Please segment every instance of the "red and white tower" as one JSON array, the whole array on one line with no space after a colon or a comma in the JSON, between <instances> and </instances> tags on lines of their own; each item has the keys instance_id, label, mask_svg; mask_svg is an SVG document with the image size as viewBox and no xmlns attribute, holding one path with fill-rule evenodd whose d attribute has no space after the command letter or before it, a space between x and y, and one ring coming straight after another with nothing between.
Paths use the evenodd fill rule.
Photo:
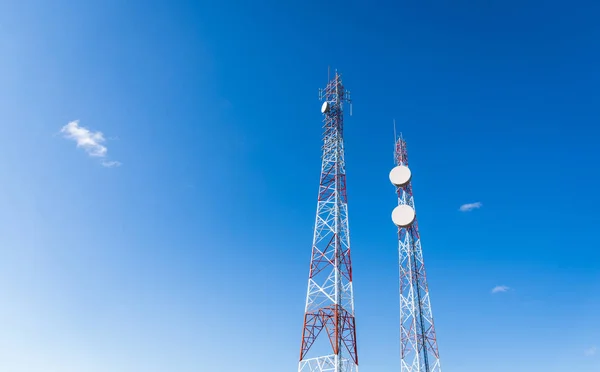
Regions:
<instances>
[{"instance_id":1,"label":"red and white tower","mask_svg":"<svg viewBox=\"0 0 600 372\"><path fill-rule=\"evenodd\" d=\"M408 159L406 143L400 136L395 143L395 159L396 167L392 169L389 175L390 180L396 188L398 199L398 206L392 211L392 219L398 228L398 239L400 278L401 357L401 372L441 372L440 361L425 269L419 231L416 217L414 200L411 181L411 172L408 166Z\"/></svg>"},{"instance_id":2,"label":"red and white tower","mask_svg":"<svg viewBox=\"0 0 600 372\"><path fill-rule=\"evenodd\" d=\"M327 371L336 372L358 372L358 361L356 339L348 217L343 132L343 102L350 102L349 93L343 87L341 77L336 71L335 75L328 83L325 89L320 91L320 98L323 102L321 110L324 116L324 124L322 164L310 268L299 364L299 372Z\"/></svg>"}]
</instances>

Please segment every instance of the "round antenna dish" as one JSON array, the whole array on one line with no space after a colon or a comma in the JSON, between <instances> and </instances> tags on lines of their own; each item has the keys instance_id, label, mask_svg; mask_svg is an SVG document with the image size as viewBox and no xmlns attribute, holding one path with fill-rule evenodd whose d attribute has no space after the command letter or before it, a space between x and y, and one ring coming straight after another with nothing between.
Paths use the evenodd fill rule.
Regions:
<instances>
[{"instance_id":1,"label":"round antenna dish","mask_svg":"<svg viewBox=\"0 0 600 372\"><path fill-rule=\"evenodd\" d=\"M410 170L407 166L399 165L392 169L389 174L389 178L392 184L396 186L396 187L400 187L405 185L409 183L412 175Z\"/></svg>"},{"instance_id":2,"label":"round antenna dish","mask_svg":"<svg viewBox=\"0 0 600 372\"><path fill-rule=\"evenodd\" d=\"M407 205L399 205L393 210L392 215L392 221L399 227L408 227L414 222L415 218L415 211L411 206Z\"/></svg>"},{"instance_id":3,"label":"round antenna dish","mask_svg":"<svg viewBox=\"0 0 600 372\"><path fill-rule=\"evenodd\" d=\"M329 111L330 107L329 103L330 102L326 101L322 103L321 111L323 114Z\"/></svg>"}]
</instances>

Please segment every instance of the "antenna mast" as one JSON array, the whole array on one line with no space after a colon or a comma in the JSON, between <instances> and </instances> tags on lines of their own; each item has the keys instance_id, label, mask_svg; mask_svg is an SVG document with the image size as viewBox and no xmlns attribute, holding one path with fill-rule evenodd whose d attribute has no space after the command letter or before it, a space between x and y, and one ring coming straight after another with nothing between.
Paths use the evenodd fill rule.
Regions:
<instances>
[{"instance_id":1,"label":"antenna mast","mask_svg":"<svg viewBox=\"0 0 600 372\"><path fill-rule=\"evenodd\" d=\"M401 372L441 372L440 361L425 269L411 183L412 174L408 166L408 154L405 140L400 136L395 139L395 159L396 167L391 171L389 176L390 180L395 187L398 198L398 206L392 211L392 219L398 228L399 269L400 273L401 363Z\"/></svg>"},{"instance_id":2,"label":"antenna mast","mask_svg":"<svg viewBox=\"0 0 600 372\"><path fill-rule=\"evenodd\" d=\"M358 372L358 367L350 248L343 133L343 102L350 102L350 94L345 90L340 76L337 71L324 90L320 90L320 98L323 102L320 110L324 116L323 148L321 173L313 240L299 364L298 372Z\"/></svg>"}]
</instances>

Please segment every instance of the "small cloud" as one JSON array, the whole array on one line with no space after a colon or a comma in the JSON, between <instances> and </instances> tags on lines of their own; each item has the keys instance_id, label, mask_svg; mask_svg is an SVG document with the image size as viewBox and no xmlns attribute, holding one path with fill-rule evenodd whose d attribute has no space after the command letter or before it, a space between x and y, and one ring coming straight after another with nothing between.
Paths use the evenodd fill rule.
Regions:
<instances>
[{"instance_id":1,"label":"small cloud","mask_svg":"<svg viewBox=\"0 0 600 372\"><path fill-rule=\"evenodd\" d=\"M511 289L509 287L504 285L494 287L491 291L491 293L495 294L496 293L502 293L506 292Z\"/></svg>"},{"instance_id":2,"label":"small cloud","mask_svg":"<svg viewBox=\"0 0 600 372\"><path fill-rule=\"evenodd\" d=\"M593 356L597 354L598 350L596 346L592 346L591 348L585 350L585 355L588 356Z\"/></svg>"},{"instance_id":3,"label":"small cloud","mask_svg":"<svg viewBox=\"0 0 600 372\"><path fill-rule=\"evenodd\" d=\"M481 208L482 207L482 203L480 202L476 202L474 203L469 203L461 205L459 209L462 212L467 212L472 210Z\"/></svg>"},{"instance_id":4,"label":"small cloud","mask_svg":"<svg viewBox=\"0 0 600 372\"><path fill-rule=\"evenodd\" d=\"M84 127L79 126L79 120L75 120L62 127L60 132L64 135L65 138L75 141L78 147L83 148L89 156L105 159L108 148L102 144L106 141L105 140L103 133L99 131L94 132ZM116 167L121 165L121 163L117 161L102 160L101 164L106 167Z\"/></svg>"},{"instance_id":5,"label":"small cloud","mask_svg":"<svg viewBox=\"0 0 600 372\"><path fill-rule=\"evenodd\" d=\"M101 164L105 167L109 168L121 166L122 164L121 162L117 161L103 161Z\"/></svg>"}]
</instances>

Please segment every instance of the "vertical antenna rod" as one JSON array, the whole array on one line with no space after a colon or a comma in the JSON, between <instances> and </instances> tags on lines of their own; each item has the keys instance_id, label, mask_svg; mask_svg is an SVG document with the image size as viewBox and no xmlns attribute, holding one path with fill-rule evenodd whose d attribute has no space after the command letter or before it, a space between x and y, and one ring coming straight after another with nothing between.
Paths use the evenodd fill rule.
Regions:
<instances>
[{"instance_id":1,"label":"vertical antenna rod","mask_svg":"<svg viewBox=\"0 0 600 372\"><path fill-rule=\"evenodd\" d=\"M396 167L391 171L389 176L390 180L395 187L398 198L398 206L392 211L392 219L398 228L398 239L400 282L401 354L401 372L441 372L440 361L425 269L411 183L412 174L408 166L408 157L405 139L401 136L395 138L395 159Z\"/></svg>"},{"instance_id":2,"label":"vertical antenna rod","mask_svg":"<svg viewBox=\"0 0 600 372\"><path fill-rule=\"evenodd\" d=\"M339 74L335 70L335 75L328 83L325 89L320 91L320 98L323 102L321 109L323 116L323 144L322 163L307 293L298 371L303 372L358 372L358 360L356 339L349 232L343 133L343 102L350 102L350 94L344 88Z\"/></svg>"}]
</instances>

